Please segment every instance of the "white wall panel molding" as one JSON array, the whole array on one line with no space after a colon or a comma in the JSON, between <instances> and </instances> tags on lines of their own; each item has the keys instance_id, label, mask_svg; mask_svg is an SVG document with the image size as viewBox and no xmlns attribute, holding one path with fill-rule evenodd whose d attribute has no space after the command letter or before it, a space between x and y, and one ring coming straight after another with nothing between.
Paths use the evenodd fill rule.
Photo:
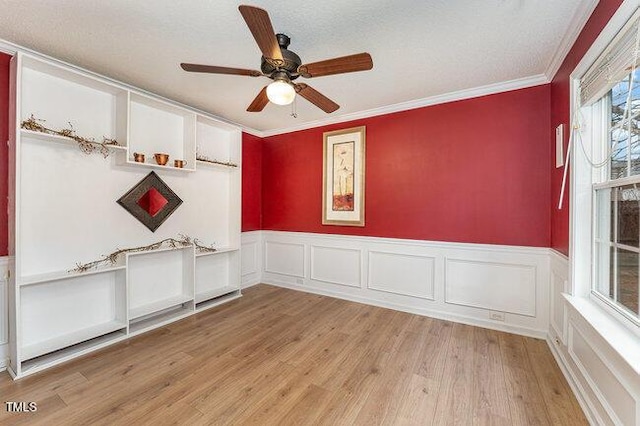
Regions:
<instances>
[{"instance_id":1,"label":"white wall panel molding","mask_svg":"<svg viewBox=\"0 0 640 426\"><path fill-rule=\"evenodd\" d=\"M264 247L264 272L300 278L304 278L306 266L305 245L301 243L297 243L282 241L265 240Z\"/></svg>"},{"instance_id":2,"label":"white wall panel molding","mask_svg":"<svg viewBox=\"0 0 640 426\"><path fill-rule=\"evenodd\" d=\"M341 285L360 288L361 284L362 256L362 250L358 249L316 245L310 245L310 279L312 280Z\"/></svg>"},{"instance_id":3,"label":"white wall panel molding","mask_svg":"<svg viewBox=\"0 0 640 426\"><path fill-rule=\"evenodd\" d=\"M9 257L0 257L0 372L6 369L8 354L8 288L7 277L9 266Z\"/></svg>"},{"instance_id":4,"label":"white wall panel molding","mask_svg":"<svg viewBox=\"0 0 640 426\"><path fill-rule=\"evenodd\" d=\"M591 424L616 424L623 425L640 423L640 363L637 356L640 351L640 343L632 336L622 343L628 334L622 326L605 317L602 310L588 299L570 296L571 288L568 281L569 271L569 259L555 250L550 250L551 293L550 298L550 323L548 343L555 357Z\"/></svg>"},{"instance_id":5,"label":"white wall panel molding","mask_svg":"<svg viewBox=\"0 0 640 426\"><path fill-rule=\"evenodd\" d=\"M536 317L536 266L529 264L502 263L463 259L454 259L446 258L445 301L446 303L494 310L532 317Z\"/></svg>"},{"instance_id":6,"label":"white wall panel molding","mask_svg":"<svg viewBox=\"0 0 640 426\"><path fill-rule=\"evenodd\" d=\"M368 262L368 275L367 288L380 291L430 300L435 300L434 292L435 282L435 266L436 258L432 256L427 256L379 251L369 251Z\"/></svg>"},{"instance_id":7,"label":"white wall panel molding","mask_svg":"<svg viewBox=\"0 0 640 426\"><path fill-rule=\"evenodd\" d=\"M567 310L564 297L563 295L570 292L568 279L569 275L569 267L568 258L557 250L550 249L550 279L551 291L549 303L550 305L550 328L554 335L554 340L556 337L563 343L567 343L565 338L567 327Z\"/></svg>"},{"instance_id":8,"label":"white wall panel molding","mask_svg":"<svg viewBox=\"0 0 640 426\"><path fill-rule=\"evenodd\" d=\"M438 242L369 237L270 231L262 231L264 258L261 282L444 319L536 337L546 337L548 329L549 249L541 248ZM461 270L456 282L467 282L465 288L480 298L466 300L466 305L446 303L445 298L445 262L447 258L470 262L474 265L473 271ZM480 283L475 276L469 276L469 272L494 279L488 292L485 279Z\"/></svg>"},{"instance_id":9,"label":"white wall panel molding","mask_svg":"<svg viewBox=\"0 0 640 426\"><path fill-rule=\"evenodd\" d=\"M241 285L243 289L259 283L262 275L262 235L261 231L251 231L241 233Z\"/></svg>"},{"instance_id":10,"label":"white wall panel molding","mask_svg":"<svg viewBox=\"0 0 640 426\"><path fill-rule=\"evenodd\" d=\"M602 346L591 339L587 338L585 334L591 334L588 328L581 331L580 326L573 323L573 316L569 323L568 336L568 351L581 375L588 384L590 388L602 405L608 417L612 420L614 424L627 425L637 424L636 407L636 402L616 373L615 369L610 368L606 359L601 356L598 348ZM615 395L615 398L608 398L604 395Z\"/></svg>"}]
</instances>

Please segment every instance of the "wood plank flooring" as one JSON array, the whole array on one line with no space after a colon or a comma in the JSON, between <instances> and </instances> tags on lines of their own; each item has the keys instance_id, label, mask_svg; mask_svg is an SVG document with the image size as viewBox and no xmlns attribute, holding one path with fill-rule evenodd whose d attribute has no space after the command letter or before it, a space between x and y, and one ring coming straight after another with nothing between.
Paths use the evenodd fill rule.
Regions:
<instances>
[{"instance_id":1,"label":"wood plank flooring","mask_svg":"<svg viewBox=\"0 0 640 426\"><path fill-rule=\"evenodd\" d=\"M220 425L451 425L582 425L588 423L544 341L260 284L245 291L243 298L14 383L6 373L0 374L0 401L36 401L39 409L34 413L9 413L0 409L0 425L139 425L143 424Z\"/></svg>"}]
</instances>

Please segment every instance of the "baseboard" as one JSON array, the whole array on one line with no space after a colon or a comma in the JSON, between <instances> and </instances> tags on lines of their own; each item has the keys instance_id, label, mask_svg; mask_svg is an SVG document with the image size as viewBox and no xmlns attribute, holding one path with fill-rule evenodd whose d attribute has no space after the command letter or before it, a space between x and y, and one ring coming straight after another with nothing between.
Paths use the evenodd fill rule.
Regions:
<instances>
[{"instance_id":1,"label":"baseboard","mask_svg":"<svg viewBox=\"0 0 640 426\"><path fill-rule=\"evenodd\" d=\"M332 297L373 306L390 309L425 316L432 318L460 323L468 325L512 333L525 336L544 339L546 337L547 331L509 325L499 325L494 322L481 320L476 318L428 309L422 309L371 298L336 292L325 289L297 285L272 279L266 279L262 282L266 284L298 291Z\"/></svg>"},{"instance_id":2,"label":"baseboard","mask_svg":"<svg viewBox=\"0 0 640 426\"><path fill-rule=\"evenodd\" d=\"M259 248L260 270L259 281L269 284L461 323L544 339L548 333L549 267L549 249L545 248L431 241L273 231L262 231L261 236L253 235L253 251ZM254 270L258 262L252 259L250 270Z\"/></svg>"}]
</instances>

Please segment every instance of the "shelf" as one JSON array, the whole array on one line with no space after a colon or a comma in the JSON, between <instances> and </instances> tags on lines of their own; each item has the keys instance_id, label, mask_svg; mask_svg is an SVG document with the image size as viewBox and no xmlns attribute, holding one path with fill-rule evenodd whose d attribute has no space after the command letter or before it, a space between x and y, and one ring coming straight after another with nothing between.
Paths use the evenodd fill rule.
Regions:
<instances>
[{"instance_id":1,"label":"shelf","mask_svg":"<svg viewBox=\"0 0 640 426\"><path fill-rule=\"evenodd\" d=\"M114 331L74 345L22 362L21 374L18 377L23 377L45 369L64 362L85 354L107 346L127 338L127 335L124 329Z\"/></svg>"},{"instance_id":2,"label":"shelf","mask_svg":"<svg viewBox=\"0 0 640 426\"><path fill-rule=\"evenodd\" d=\"M22 355L22 360L34 358L84 341L122 329L126 328L126 324L116 321L100 324L66 334L44 341L28 345L22 348Z\"/></svg>"},{"instance_id":3,"label":"shelf","mask_svg":"<svg viewBox=\"0 0 640 426\"><path fill-rule=\"evenodd\" d=\"M232 166L223 164L213 163L208 161L202 160L196 160L197 166L211 167L214 168L225 170L239 170L239 166Z\"/></svg>"},{"instance_id":4,"label":"shelf","mask_svg":"<svg viewBox=\"0 0 640 426\"><path fill-rule=\"evenodd\" d=\"M22 137L26 137L40 141L47 142L56 143L78 147L78 145L76 141L68 137L23 129L20 130ZM126 146L114 145L107 145L108 149L115 151L119 151L126 152L127 148Z\"/></svg>"},{"instance_id":5,"label":"shelf","mask_svg":"<svg viewBox=\"0 0 640 426\"><path fill-rule=\"evenodd\" d=\"M196 311L198 312L215 307L220 305L242 297L240 289L236 289L233 291L225 294L212 299L206 300L197 304L196 307Z\"/></svg>"},{"instance_id":6,"label":"shelf","mask_svg":"<svg viewBox=\"0 0 640 426\"><path fill-rule=\"evenodd\" d=\"M127 253L126 256L129 257L134 257L147 255L151 255L159 253L166 252L182 250L191 248L194 246L191 244L185 246L171 247L164 247L157 249L144 251Z\"/></svg>"},{"instance_id":7,"label":"shelf","mask_svg":"<svg viewBox=\"0 0 640 426\"><path fill-rule=\"evenodd\" d=\"M136 335L178 320L189 316L194 313L193 306L188 308L182 307L176 307L176 308L151 317L136 321L130 323L130 336Z\"/></svg>"},{"instance_id":8,"label":"shelf","mask_svg":"<svg viewBox=\"0 0 640 426\"><path fill-rule=\"evenodd\" d=\"M129 319L133 320L179 305L193 300L193 296L181 295L176 296L164 299L150 303L131 309L129 313Z\"/></svg>"},{"instance_id":9,"label":"shelf","mask_svg":"<svg viewBox=\"0 0 640 426\"><path fill-rule=\"evenodd\" d=\"M239 288L235 286L226 286L220 288L206 291L196 295L196 299L195 297L196 304L230 293L239 290Z\"/></svg>"},{"instance_id":10,"label":"shelf","mask_svg":"<svg viewBox=\"0 0 640 426\"><path fill-rule=\"evenodd\" d=\"M125 265L117 265L115 266L111 266L94 269L89 271L80 273L63 271L33 275L22 277L19 282L21 287L61 280L77 278L98 274L107 273L125 269Z\"/></svg>"},{"instance_id":11,"label":"shelf","mask_svg":"<svg viewBox=\"0 0 640 426\"><path fill-rule=\"evenodd\" d=\"M179 168L173 166L171 160L165 165L161 165L154 163L146 162L142 163L133 161L127 158L126 164L134 167L149 168L154 168L166 170L182 171L191 172L196 172L195 168L191 168L187 167Z\"/></svg>"},{"instance_id":12,"label":"shelf","mask_svg":"<svg viewBox=\"0 0 640 426\"><path fill-rule=\"evenodd\" d=\"M196 248L196 252L195 256L198 257L210 256L215 255L219 255L225 253L233 252L239 250L238 248L225 247L223 248L217 248L215 252L198 252Z\"/></svg>"}]
</instances>

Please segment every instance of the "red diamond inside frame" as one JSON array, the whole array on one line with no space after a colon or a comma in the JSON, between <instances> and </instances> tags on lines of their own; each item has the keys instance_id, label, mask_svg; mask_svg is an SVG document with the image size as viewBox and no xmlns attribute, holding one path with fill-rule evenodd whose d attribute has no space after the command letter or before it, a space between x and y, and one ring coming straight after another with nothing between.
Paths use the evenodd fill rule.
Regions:
<instances>
[{"instance_id":1,"label":"red diamond inside frame","mask_svg":"<svg viewBox=\"0 0 640 426\"><path fill-rule=\"evenodd\" d=\"M153 232L175 211L182 201L166 184L156 173L152 171L143 179L118 200L117 202L131 214Z\"/></svg>"}]
</instances>

